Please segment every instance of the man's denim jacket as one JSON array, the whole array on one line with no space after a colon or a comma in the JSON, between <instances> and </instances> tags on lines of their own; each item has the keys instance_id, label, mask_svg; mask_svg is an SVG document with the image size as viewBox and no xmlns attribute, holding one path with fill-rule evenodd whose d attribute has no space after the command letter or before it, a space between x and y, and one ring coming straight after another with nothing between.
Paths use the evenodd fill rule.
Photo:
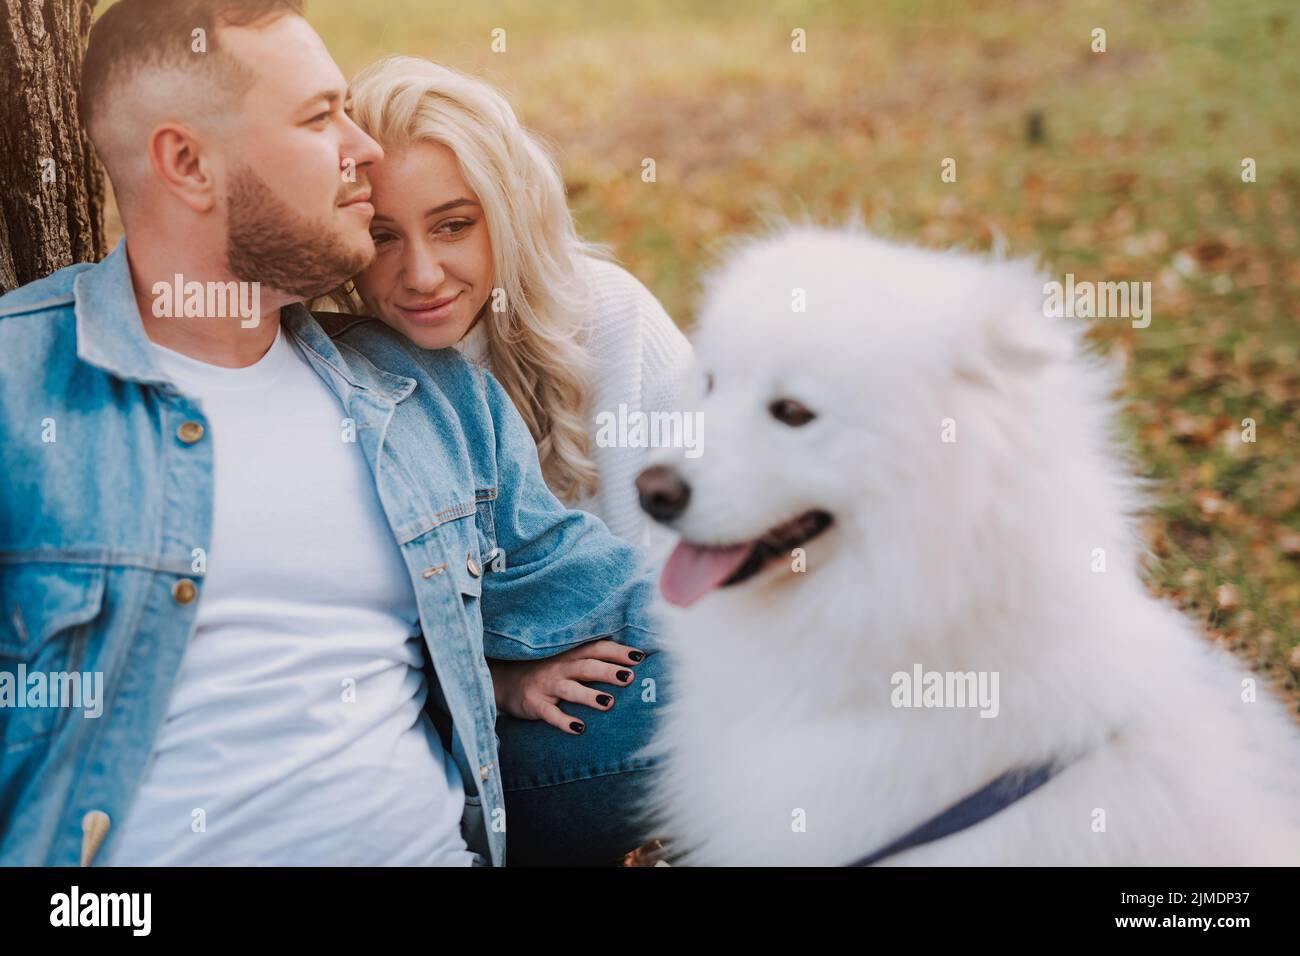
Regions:
<instances>
[{"instance_id":1,"label":"man's denim jacket","mask_svg":"<svg viewBox=\"0 0 1300 956\"><path fill-rule=\"evenodd\" d=\"M142 780L202 598L202 573L212 529L213 461L202 408L164 379L154 362L134 297L124 241L101 263L69 266L0 298L0 682L5 674L103 673L103 713L96 718L69 706L0 706L0 865L76 865L83 860L85 819L122 821ZM414 588L426 645L436 676L429 713L449 717L442 729L468 791L461 832L483 863L504 864L506 835L493 687L486 659L539 659L605 636L643 648L653 645L647 610L653 586L637 552L589 514L564 508L544 484L532 438L501 385L450 349L428 353L372 319L319 316L297 304L282 311L282 324L341 401L341 435L350 418ZM312 561L311 554L284 554L283 561Z\"/></svg>"}]
</instances>

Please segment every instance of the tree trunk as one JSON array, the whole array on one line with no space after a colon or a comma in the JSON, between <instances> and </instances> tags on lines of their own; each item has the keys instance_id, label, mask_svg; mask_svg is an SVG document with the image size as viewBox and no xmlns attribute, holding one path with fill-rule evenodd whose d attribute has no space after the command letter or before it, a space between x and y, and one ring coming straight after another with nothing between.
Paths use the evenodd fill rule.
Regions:
<instances>
[{"instance_id":1,"label":"tree trunk","mask_svg":"<svg viewBox=\"0 0 1300 956\"><path fill-rule=\"evenodd\" d=\"M76 115L80 68L96 0L0 0L0 294L77 261L96 261L105 255L103 172Z\"/></svg>"}]
</instances>

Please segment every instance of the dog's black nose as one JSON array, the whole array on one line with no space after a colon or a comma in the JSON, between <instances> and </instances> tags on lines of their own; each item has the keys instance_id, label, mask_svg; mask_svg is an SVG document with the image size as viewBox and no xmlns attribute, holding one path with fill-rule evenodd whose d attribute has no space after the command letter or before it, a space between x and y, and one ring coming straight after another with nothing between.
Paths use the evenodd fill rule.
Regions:
<instances>
[{"instance_id":1,"label":"dog's black nose","mask_svg":"<svg viewBox=\"0 0 1300 956\"><path fill-rule=\"evenodd\" d=\"M661 522L669 521L681 514L685 509L690 497L690 486L683 481L675 469L664 465L657 465L646 469L638 476L635 483L638 490L641 507L652 517Z\"/></svg>"}]
</instances>

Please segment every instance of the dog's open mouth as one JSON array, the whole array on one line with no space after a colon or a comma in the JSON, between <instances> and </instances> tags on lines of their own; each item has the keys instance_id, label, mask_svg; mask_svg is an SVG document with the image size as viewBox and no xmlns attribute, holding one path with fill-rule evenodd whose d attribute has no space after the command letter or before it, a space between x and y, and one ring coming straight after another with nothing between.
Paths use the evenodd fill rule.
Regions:
<instances>
[{"instance_id":1,"label":"dog's open mouth","mask_svg":"<svg viewBox=\"0 0 1300 956\"><path fill-rule=\"evenodd\" d=\"M715 589L740 583L754 576L774 560L788 558L791 550L813 539L832 524L832 516L827 512L816 508L771 529L757 539L728 546L704 546L683 539L677 545L664 566L660 581L661 592L668 602L681 607L690 606Z\"/></svg>"}]
</instances>

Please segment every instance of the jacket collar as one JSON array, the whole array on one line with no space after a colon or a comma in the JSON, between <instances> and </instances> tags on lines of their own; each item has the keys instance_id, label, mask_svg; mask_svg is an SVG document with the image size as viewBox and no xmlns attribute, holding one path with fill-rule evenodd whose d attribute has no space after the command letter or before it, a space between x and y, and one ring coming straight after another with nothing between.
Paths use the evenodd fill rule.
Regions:
<instances>
[{"instance_id":1,"label":"jacket collar","mask_svg":"<svg viewBox=\"0 0 1300 956\"><path fill-rule=\"evenodd\" d=\"M155 362L149 340L143 326L133 288L124 237L106 258L91 268L80 272L74 280L74 302L78 358L121 379L149 383L165 384L167 380Z\"/></svg>"},{"instance_id":2,"label":"jacket collar","mask_svg":"<svg viewBox=\"0 0 1300 956\"><path fill-rule=\"evenodd\" d=\"M312 360L322 364L327 378L337 376L353 388L373 394L385 401L395 404L409 396L417 386L415 380L380 369L354 348L348 347L346 356L303 303L295 303L281 309L281 325L300 345ZM343 319L353 318L351 322L339 326L339 333L357 323L354 317L339 317Z\"/></svg>"},{"instance_id":3,"label":"jacket collar","mask_svg":"<svg viewBox=\"0 0 1300 956\"><path fill-rule=\"evenodd\" d=\"M157 364L138 309L127 254L127 242L124 237L104 260L77 275L74 283L77 353L79 359L124 380L163 385L171 384ZM414 380L379 369L359 353L350 349L346 358L304 305L296 302L281 309L281 323L309 355L319 361L318 371L323 371L336 389L341 392L339 380L357 390L373 393L384 400L396 403L409 396L416 386Z\"/></svg>"}]
</instances>

